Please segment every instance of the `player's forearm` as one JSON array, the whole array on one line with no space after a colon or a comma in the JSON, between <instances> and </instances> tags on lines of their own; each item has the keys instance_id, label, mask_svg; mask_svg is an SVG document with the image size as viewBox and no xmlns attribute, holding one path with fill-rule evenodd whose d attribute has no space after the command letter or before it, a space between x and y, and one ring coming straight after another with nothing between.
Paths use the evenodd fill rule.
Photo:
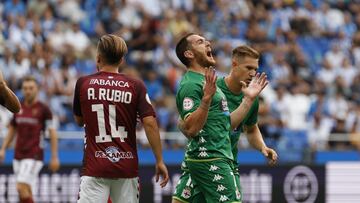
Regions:
<instances>
[{"instance_id":1,"label":"player's forearm","mask_svg":"<svg viewBox=\"0 0 360 203\"><path fill-rule=\"evenodd\" d=\"M57 134L55 129L49 129L50 138L51 152L51 157L54 158L58 158L58 139Z\"/></svg>"},{"instance_id":2,"label":"player's forearm","mask_svg":"<svg viewBox=\"0 0 360 203\"><path fill-rule=\"evenodd\" d=\"M84 125L83 117L78 116L74 115L74 118L76 122L78 125L78 126L83 127Z\"/></svg>"},{"instance_id":3,"label":"player's forearm","mask_svg":"<svg viewBox=\"0 0 360 203\"><path fill-rule=\"evenodd\" d=\"M240 105L232 112L231 113L231 128L232 130L239 126L240 124L243 120L251 108L252 105L254 101L255 100L247 97L244 97Z\"/></svg>"},{"instance_id":4,"label":"player's forearm","mask_svg":"<svg viewBox=\"0 0 360 203\"><path fill-rule=\"evenodd\" d=\"M180 117L178 120L177 126L180 131L186 136L184 137L191 138L188 134L184 127L184 122Z\"/></svg>"},{"instance_id":5,"label":"player's forearm","mask_svg":"<svg viewBox=\"0 0 360 203\"><path fill-rule=\"evenodd\" d=\"M143 118L143 124L145 132L146 135L153 152L157 163L161 162L163 161L162 152L162 148L160 139L160 135L158 126L155 118L151 116L150 116Z\"/></svg>"},{"instance_id":6,"label":"player's forearm","mask_svg":"<svg viewBox=\"0 0 360 203\"><path fill-rule=\"evenodd\" d=\"M15 134L14 127L10 126L7 133L6 138L5 136L4 141L1 147L1 150L6 150L9 146L11 142L12 144L13 139L15 136Z\"/></svg>"},{"instance_id":7,"label":"player's forearm","mask_svg":"<svg viewBox=\"0 0 360 203\"><path fill-rule=\"evenodd\" d=\"M266 145L264 141L261 133L257 125L254 125L246 130L246 134L248 141L253 148L258 150L261 151L266 147Z\"/></svg>"},{"instance_id":8,"label":"player's forearm","mask_svg":"<svg viewBox=\"0 0 360 203\"><path fill-rule=\"evenodd\" d=\"M204 126L207 120L209 108L210 108L211 100L207 100L203 99L199 107L185 119L183 127L183 133L188 137L192 137L196 136L199 132Z\"/></svg>"},{"instance_id":9,"label":"player's forearm","mask_svg":"<svg viewBox=\"0 0 360 203\"><path fill-rule=\"evenodd\" d=\"M18 99L14 93L8 88L5 82L0 82L0 87L1 97L6 98L5 101L5 107L13 113L17 113L20 111L21 105Z\"/></svg>"}]
</instances>

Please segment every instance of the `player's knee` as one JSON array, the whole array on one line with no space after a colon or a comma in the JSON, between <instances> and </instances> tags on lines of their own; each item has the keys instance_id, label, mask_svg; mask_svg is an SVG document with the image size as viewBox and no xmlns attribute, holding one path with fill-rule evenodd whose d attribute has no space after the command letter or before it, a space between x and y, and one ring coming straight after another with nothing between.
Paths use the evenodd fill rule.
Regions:
<instances>
[{"instance_id":1,"label":"player's knee","mask_svg":"<svg viewBox=\"0 0 360 203\"><path fill-rule=\"evenodd\" d=\"M29 185L22 183L17 183L16 187L18 192L21 199L25 199L31 197L31 190Z\"/></svg>"}]
</instances>

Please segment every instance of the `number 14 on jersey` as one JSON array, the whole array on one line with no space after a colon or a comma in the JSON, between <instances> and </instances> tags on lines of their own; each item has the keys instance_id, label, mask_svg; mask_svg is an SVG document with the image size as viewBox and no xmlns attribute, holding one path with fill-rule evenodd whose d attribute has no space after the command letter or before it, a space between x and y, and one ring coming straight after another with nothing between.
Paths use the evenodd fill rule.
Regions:
<instances>
[{"instance_id":1,"label":"number 14 on jersey","mask_svg":"<svg viewBox=\"0 0 360 203\"><path fill-rule=\"evenodd\" d=\"M92 111L97 113L97 117L98 125L99 135L95 137L96 139L96 143L112 142L112 138L120 138L120 142L125 142L125 138L127 138L127 132L123 126L116 126L116 109L115 105L109 105L109 123L111 130L111 135L106 135L105 120L104 105L102 104L93 104L92 107Z\"/></svg>"}]
</instances>

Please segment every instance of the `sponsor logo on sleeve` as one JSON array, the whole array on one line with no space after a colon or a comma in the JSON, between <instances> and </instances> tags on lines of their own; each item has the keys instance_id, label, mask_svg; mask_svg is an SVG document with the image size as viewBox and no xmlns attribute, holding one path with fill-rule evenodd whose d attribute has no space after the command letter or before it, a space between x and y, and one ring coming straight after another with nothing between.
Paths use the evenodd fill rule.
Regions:
<instances>
[{"instance_id":1,"label":"sponsor logo on sleeve","mask_svg":"<svg viewBox=\"0 0 360 203\"><path fill-rule=\"evenodd\" d=\"M187 110L191 110L194 105L194 102L191 98L185 97L183 101L183 109L187 111Z\"/></svg>"}]
</instances>

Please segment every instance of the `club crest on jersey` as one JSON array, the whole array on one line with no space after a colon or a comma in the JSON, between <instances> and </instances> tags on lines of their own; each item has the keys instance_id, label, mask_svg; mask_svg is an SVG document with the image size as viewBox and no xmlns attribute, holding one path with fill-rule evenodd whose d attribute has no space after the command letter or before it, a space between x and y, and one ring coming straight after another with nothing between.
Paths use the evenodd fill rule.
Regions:
<instances>
[{"instance_id":1,"label":"club crest on jersey","mask_svg":"<svg viewBox=\"0 0 360 203\"><path fill-rule=\"evenodd\" d=\"M190 198L191 194L191 192L190 187L185 187L182 192L181 196L186 199Z\"/></svg>"},{"instance_id":2,"label":"club crest on jersey","mask_svg":"<svg viewBox=\"0 0 360 203\"><path fill-rule=\"evenodd\" d=\"M111 146L107 148L106 147L105 151L96 151L95 153L95 157L98 158L106 158L113 163L118 162L122 159L132 159L134 158L132 154L132 152L121 152L117 147Z\"/></svg>"},{"instance_id":3,"label":"club crest on jersey","mask_svg":"<svg viewBox=\"0 0 360 203\"><path fill-rule=\"evenodd\" d=\"M192 99L187 97L185 97L183 101L183 109L186 110L191 110L194 105L194 103Z\"/></svg>"}]
</instances>

